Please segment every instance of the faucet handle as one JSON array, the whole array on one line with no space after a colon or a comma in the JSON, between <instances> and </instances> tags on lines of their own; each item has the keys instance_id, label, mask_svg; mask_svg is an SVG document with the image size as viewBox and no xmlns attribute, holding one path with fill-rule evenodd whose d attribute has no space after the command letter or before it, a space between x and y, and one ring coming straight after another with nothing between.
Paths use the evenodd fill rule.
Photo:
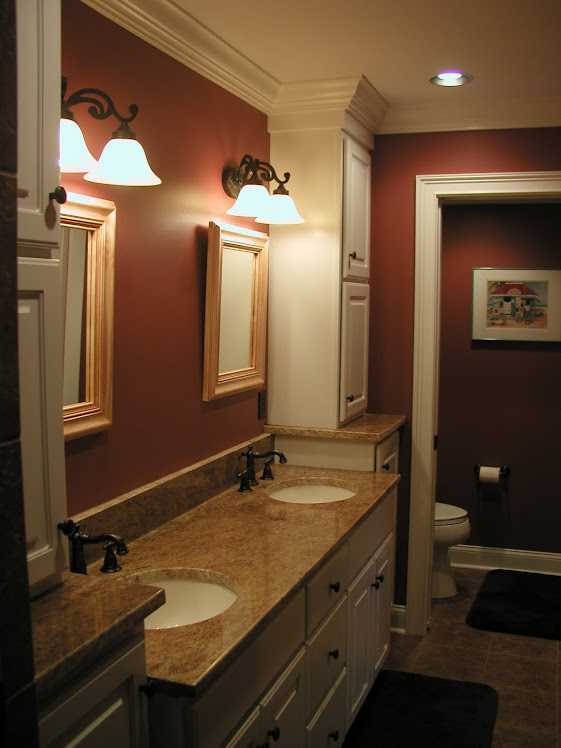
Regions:
<instances>
[{"instance_id":1,"label":"faucet handle","mask_svg":"<svg viewBox=\"0 0 561 748\"><path fill-rule=\"evenodd\" d=\"M263 473L261 477L262 480L274 480L274 477L272 473L271 465L274 461L274 455L272 457L264 461L264 466Z\"/></svg>"},{"instance_id":2,"label":"faucet handle","mask_svg":"<svg viewBox=\"0 0 561 748\"><path fill-rule=\"evenodd\" d=\"M118 563L114 551L115 546L116 548L116 543L112 541L107 543L103 546L105 551L105 559L100 571L104 573L112 573L120 571L122 567Z\"/></svg>"},{"instance_id":3,"label":"faucet handle","mask_svg":"<svg viewBox=\"0 0 561 748\"><path fill-rule=\"evenodd\" d=\"M252 492L253 490L250 485L248 470L246 469L236 476L241 480L239 489L238 487L238 492L244 493L247 492Z\"/></svg>"}]
</instances>

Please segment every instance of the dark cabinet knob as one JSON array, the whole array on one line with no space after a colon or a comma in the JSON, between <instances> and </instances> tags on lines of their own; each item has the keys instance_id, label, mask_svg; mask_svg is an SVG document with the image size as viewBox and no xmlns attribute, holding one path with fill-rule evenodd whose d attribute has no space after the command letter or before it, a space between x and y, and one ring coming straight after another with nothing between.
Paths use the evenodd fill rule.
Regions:
<instances>
[{"instance_id":1,"label":"dark cabinet knob","mask_svg":"<svg viewBox=\"0 0 561 748\"><path fill-rule=\"evenodd\" d=\"M387 462L381 466L383 471L389 471L390 469L390 464Z\"/></svg>"},{"instance_id":2,"label":"dark cabinet knob","mask_svg":"<svg viewBox=\"0 0 561 748\"><path fill-rule=\"evenodd\" d=\"M334 742L337 742L339 739L339 732L340 731L336 730L331 732L328 734L328 739Z\"/></svg>"},{"instance_id":3,"label":"dark cabinet knob","mask_svg":"<svg viewBox=\"0 0 561 748\"><path fill-rule=\"evenodd\" d=\"M375 581L372 585L375 589L379 589L380 585L380 584L384 582L384 575L382 574L378 576L377 576Z\"/></svg>"},{"instance_id":4,"label":"dark cabinet knob","mask_svg":"<svg viewBox=\"0 0 561 748\"><path fill-rule=\"evenodd\" d=\"M349 253L349 258L354 259L356 259L357 255L356 251L352 251L354 252Z\"/></svg>"},{"instance_id":5,"label":"dark cabinet knob","mask_svg":"<svg viewBox=\"0 0 561 748\"><path fill-rule=\"evenodd\" d=\"M273 729L274 730L270 730L267 732L267 736L272 738L273 741L278 741L280 737L280 729L278 726Z\"/></svg>"},{"instance_id":6,"label":"dark cabinet knob","mask_svg":"<svg viewBox=\"0 0 561 748\"><path fill-rule=\"evenodd\" d=\"M340 590L340 582L330 583L329 588L332 590L336 593L338 593Z\"/></svg>"},{"instance_id":7,"label":"dark cabinet knob","mask_svg":"<svg viewBox=\"0 0 561 748\"><path fill-rule=\"evenodd\" d=\"M347 396L346 400L352 403L354 400L354 395L350 394L352 395Z\"/></svg>"},{"instance_id":8,"label":"dark cabinet knob","mask_svg":"<svg viewBox=\"0 0 561 748\"><path fill-rule=\"evenodd\" d=\"M339 650L336 648L328 652L329 657L331 657L335 660L337 660L339 657Z\"/></svg>"},{"instance_id":9,"label":"dark cabinet knob","mask_svg":"<svg viewBox=\"0 0 561 748\"><path fill-rule=\"evenodd\" d=\"M49 193L49 200L54 200L61 205L67 202L67 194L65 188L59 185L55 189L53 192Z\"/></svg>"}]
</instances>

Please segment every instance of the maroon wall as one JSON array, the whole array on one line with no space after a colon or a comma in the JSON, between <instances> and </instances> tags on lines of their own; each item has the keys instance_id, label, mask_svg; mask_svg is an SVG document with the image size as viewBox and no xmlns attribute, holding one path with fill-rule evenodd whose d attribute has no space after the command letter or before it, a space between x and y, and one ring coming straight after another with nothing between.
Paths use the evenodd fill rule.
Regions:
<instances>
[{"instance_id":1,"label":"maroon wall","mask_svg":"<svg viewBox=\"0 0 561 748\"><path fill-rule=\"evenodd\" d=\"M543 128L533 130L512 130L377 136L372 161L372 298L370 326L369 412L404 413L408 419L400 454L402 478L399 494L396 603L405 603L410 479L414 300L415 222L415 179L416 175L561 170L561 128Z\"/></svg>"},{"instance_id":2,"label":"maroon wall","mask_svg":"<svg viewBox=\"0 0 561 748\"><path fill-rule=\"evenodd\" d=\"M472 526L469 544L560 553L561 481L558 464L561 441L559 434L561 419L561 343L508 343L471 340L472 288L472 267L561 268L561 204L491 205L445 206L443 210L439 414L439 441L437 498L467 508ZM508 465L512 470L511 476L499 486L477 484L472 470L475 464Z\"/></svg>"},{"instance_id":3,"label":"maroon wall","mask_svg":"<svg viewBox=\"0 0 561 748\"><path fill-rule=\"evenodd\" d=\"M67 189L115 201L117 207L114 339L114 419L110 431L69 442L66 446L68 509L70 515L108 500L243 441L263 431L263 421L258 421L256 390L205 404L202 399L203 344L207 232L209 220L229 220L225 212L232 203L221 187L221 174L226 163L238 163L246 151L267 160L270 148L265 115L75 0L62 0L62 71L69 79L68 94L82 87L96 87L108 92L120 112L126 112L130 103L139 105L139 113L132 126L146 150L151 166L163 182L161 186L144 188L112 187L85 182L80 176L66 176L62 182ZM96 121L89 115L85 104L73 109L94 156L98 157L117 120Z\"/></svg>"}]
</instances>

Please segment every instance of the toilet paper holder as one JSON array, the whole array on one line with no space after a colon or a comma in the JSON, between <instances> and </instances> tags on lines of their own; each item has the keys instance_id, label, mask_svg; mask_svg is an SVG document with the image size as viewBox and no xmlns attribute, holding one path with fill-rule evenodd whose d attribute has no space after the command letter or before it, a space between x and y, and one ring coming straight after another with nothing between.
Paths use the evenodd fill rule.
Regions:
<instances>
[{"instance_id":1,"label":"toilet paper holder","mask_svg":"<svg viewBox=\"0 0 561 748\"><path fill-rule=\"evenodd\" d=\"M511 472L510 466L501 466L499 471L499 475L501 478L505 478L509 476ZM477 464L474 467L474 472L479 480L480 469L483 465Z\"/></svg>"}]
</instances>

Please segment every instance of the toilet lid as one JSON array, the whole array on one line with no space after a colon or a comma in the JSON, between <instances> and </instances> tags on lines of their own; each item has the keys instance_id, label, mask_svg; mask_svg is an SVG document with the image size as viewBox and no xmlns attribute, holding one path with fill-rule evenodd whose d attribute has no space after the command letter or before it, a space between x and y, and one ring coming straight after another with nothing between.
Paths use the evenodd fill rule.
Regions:
<instances>
[{"instance_id":1,"label":"toilet lid","mask_svg":"<svg viewBox=\"0 0 561 748\"><path fill-rule=\"evenodd\" d=\"M444 525L459 524L467 519L467 511L459 507L443 503L435 502L435 525Z\"/></svg>"}]
</instances>

